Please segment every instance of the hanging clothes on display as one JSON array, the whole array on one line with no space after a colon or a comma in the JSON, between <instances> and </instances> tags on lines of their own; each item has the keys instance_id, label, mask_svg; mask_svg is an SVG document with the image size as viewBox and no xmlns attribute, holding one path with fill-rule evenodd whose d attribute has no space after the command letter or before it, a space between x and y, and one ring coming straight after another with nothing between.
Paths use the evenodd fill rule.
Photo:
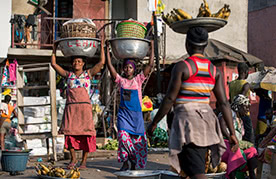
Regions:
<instances>
[{"instance_id":1,"label":"hanging clothes on display","mask_svg":"<svg viewBox=\"0 0 276 179\"><path fill-rule=\"evenodd\" d=\"M8 59L7 58L6 62L3 72L2 76L1 85L3 87L8 87L15 86L16 74L16 68L17 62L15 59L14 63L10 64ZM12 76L12 81L10 77Z\"/></svg>"},{"instance_id":2,"label":"hanging clothes on display","mask_svg":"<svg viewBox=\"0 0 276 179\"><path fill-rule=\"evenodd\" d=\"M14 59L13 63L10 64L8 70L9 68L9 80L10 82L14 82L15 84L16 78L16 68L18 64L16 59Z\"/></svg>"}]
</instances>

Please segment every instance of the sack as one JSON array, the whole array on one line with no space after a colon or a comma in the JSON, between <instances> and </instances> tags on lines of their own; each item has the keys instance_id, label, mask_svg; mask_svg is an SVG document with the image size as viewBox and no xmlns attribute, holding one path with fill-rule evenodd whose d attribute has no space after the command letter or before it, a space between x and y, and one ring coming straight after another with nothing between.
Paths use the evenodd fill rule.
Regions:
<instances>
[{"instance_id":1,"label":"sack","mask_svg":"<svg viewBox=\"0 0 276 179\"><path fill-rule=\"evenodd\" d=\"M151 100L148 96L145 96L142 100L142 112L152 111L153 109L153 104Z\"/></svg>"}]
</instances>

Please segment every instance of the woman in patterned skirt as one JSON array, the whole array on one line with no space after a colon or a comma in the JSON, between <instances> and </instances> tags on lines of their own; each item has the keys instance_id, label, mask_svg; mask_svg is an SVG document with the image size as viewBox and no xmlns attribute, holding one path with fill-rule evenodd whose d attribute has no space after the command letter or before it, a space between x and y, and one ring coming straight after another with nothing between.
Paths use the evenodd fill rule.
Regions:
<instances>
[{"instance_id":1,"label":"woman in patterned skirt","mask_svg":"<svg viewBox=\"0 0 276 179\"><path fill-rule=\"evenodd\" d=\"M121 96L119 109L117 117L118 135L119 146L118 149L118 162L124 162L120 170L122 171L130 169L129 168L128 160L131 164L131 170L135 170L135 168L145 168L147 159L147 141L144 127L144 123L143 116L141 108L142 96L142 90L141 92L142 85L147 76L150 72L153 65L153 43L151 43L151 56L148 64L140 74L134 76L134 74L136 67L134 60L128 59L124 59L123 67L124 77L120 76L116 71L111 62L110 54L108 49L107 56L107 64L110 72L115 81L120 87L120 94Z\"/></svg>"},{"instance_id":2,"label":"woman in patterned skirt","mask_svg":"<svg viewBox=\"0 0 276 179\"><path fill-rule=\"evenodd\" d=\"M65 135L65 146L70 152L71 156L71 160L68 166L68 170L72 168L77 164L75 150L83 150L83 155L82 160L80 165L80 169L86 168L86 163L87 157L89 152L94 152L96 149L96 133L92 116L92 107L90 98L91 82L92 77L98 73L101 69L105 63L104 46L104 38L102 38L101 43L101 58L99 62L92 68L85 70L86 62L86 57L80 56L72 56L72 65L73 71L66 71L60 66L56 63L56 51L57 43L54 44L52 58L51 63L52 67L56 70L56 72L67 79L66 105L63 118L61 127L59 133Z\"/></svg>"}]
</instances>

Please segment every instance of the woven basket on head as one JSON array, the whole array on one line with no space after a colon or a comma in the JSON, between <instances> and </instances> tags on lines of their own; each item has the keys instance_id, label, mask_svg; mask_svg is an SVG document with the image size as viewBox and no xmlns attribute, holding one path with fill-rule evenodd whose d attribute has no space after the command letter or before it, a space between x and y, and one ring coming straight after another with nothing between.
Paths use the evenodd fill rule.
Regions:
<instances>
[{"instance_id":1,"label":"woven basket on head","mask_svg":"<svg viewBox=\"0 0 276 179\"><path fill-rule=\"evenodd\" d=\"M118 24L116 29L117 31L117 37L129 37L144 38L147 30L144 24L140 23L136 21L130 20L125 20L127 21L123 21Z\"/></svg>"},{"instance_id":2,"label":"woven basket on head","mask_svg":"<svg viewBox=\"0 0 276 179\"><path fill-rule=\"evenodd\" d=\"M61 36L62 38L73 37L84 37L95 38L96 36L96 27L94 25L83 22L75 22L73 23L69 23L65 25L62 26L62 32Z\"/></svg>"}]
</instances>

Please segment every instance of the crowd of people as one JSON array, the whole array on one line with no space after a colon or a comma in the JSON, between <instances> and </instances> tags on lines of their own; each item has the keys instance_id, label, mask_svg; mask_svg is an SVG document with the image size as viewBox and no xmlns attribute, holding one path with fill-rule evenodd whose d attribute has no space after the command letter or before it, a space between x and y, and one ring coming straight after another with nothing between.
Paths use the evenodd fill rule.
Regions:
<instances>
[{"instance_id":1,"label":"crowd of people","mask_svg":"<svg viewBox=\"0 0 276 179\"><path fill-rule=\"evenodd\" d=\"M146 167L147 159L147 136L152 136L160 120L169 113L173 115L169 135L169 164L178 172L184 171L190 178L205 179L205 156L208 150L211 150L212 165L217 166L221 160L228 165L226 176L230 179L234 179L238 172L248 171L249 179L256 179L256 174L257 160L263 156L258 154L256 148L265 146L276 142L276 130L271 100L268 95L268 91L259 89L255 91L260 98L260 103L257 129L255 133L249 111L250 107L250 86L246 81L249 70L245 62L238 65L238 78L229 84L230 97L228 101L225 92L225 87L223 81L223 75L220 71L204 54L204 50L208 43L208 33L203 27L189 28L186 38L186 49L189 55L188 59L183 59L176 63L171 73L171 77L167 92L160 106L158 111L149 127L145 131L143 116L141 108L142 98L142 85L152 69L154 64L154 56L153 43L151 43L151 53L149 62L139 74L136 73L136 62L132 59L124 59L123 63L122 76L112 65L109 45L103 37L101 41L101 57L98 63L90 69L86 68L86 58L82 56L71 56L72 71L65 71L56 61L56 49L58 44L54 45L51 63L56 72L66 79L67 85L66 96L67 100L62 123L59 132L65 135L65 147L71 152L71 160L67 168L74 168L77 164L75 150L83 150L83 156L79 169L85 169L88 153L96 151L96 131L94 127L90 97L91 78L99 72L106 62L111 75L120 89L120 103L117 115L118 140L119 144L118 155L118 161L122 163L121 171ZM14 109L8 105L10 100L7 96L1 106L1 128L0 132L1 148L4 148L4 137L10 127L10 119L12 112L16 116ZM215 114L209 104L212 91L217 101ZM105 43L107 48L107 62L106 60L104 47Z\"/></svg>"}]
</instances>

